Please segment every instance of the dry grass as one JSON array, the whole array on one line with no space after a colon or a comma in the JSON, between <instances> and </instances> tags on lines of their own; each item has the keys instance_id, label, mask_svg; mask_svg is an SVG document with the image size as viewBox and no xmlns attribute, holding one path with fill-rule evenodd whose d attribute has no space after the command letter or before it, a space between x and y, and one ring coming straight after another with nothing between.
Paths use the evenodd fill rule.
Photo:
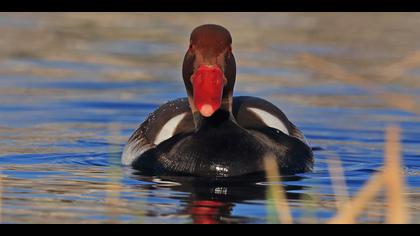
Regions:
<instances>
[{"instance_id":1,"label":"dry grass","mask_svg":"<svg viewBox=\"0 0 420 236\"><path fill-rule=\"evenodd\" d=\"M280 222L286 224L292 224L293 222L286 196L285 197L285 192L281 184L277 184L281 182L279 177L280 175L279 171L277 167L278 166L275 157L271 156L267 156L264 160L264 163L269 182L271 183L268 188L270 197L274 203L279 223Z\"/></svg>"},{"instance_id":2,"label":"dry grass","mask_svg":"<svg viewBox=\"0 0 420 236\"><path fill-rule=\"evenodd\" d=\"M405 187L404 184L404 177L401 170L401 157L400 128L395 126L389 126L386 131L385 160L385 164L381 171L373 175L356 196L343 206L344 199L337 199L338 209L338 214L328 223L353 223L357 222L357 217L361 214L364 209L368 208L370 202L379 194L380 190L384 189L386 194L387 204L387 212L386 223L408 223L410 214L407 209L407 200L404 196ZM378 98L388 106L410 112L420 114L420 107L416 101L416 97L403 94L390 92L385 90L382 85L375 82L362 76L356 75L351 73L335 63L313 55L305 54L299 57L300 62L306 67L328 77L328 78L363 88ZM380 69L378 73L380 77L385 77L385 82L391 81L398 77L402 76L407 70L414 68L420 64L420 51L403 58L398 62ZM338 191L344 186L342 171L339 164L335 162L330 162L330 170L333 181L334 189L337 196L346 196L346 193Z\"/></svg>"},{"instance_id":3,"label":"dry grass","mask_svg":"<svg viewBox=\"0 0 420 236\"><path fill-rule=\"evenodd\" d=\"M386 91L382 86L371 80L358 75L354 75L335 63L313 55L309 54L304 54L299 57L299 60L305 67L315 71L326 76L331 79L349 84L363 88L367 90L374 95L383 101L387 105L399 109L410 112L414 112L420 115L420 107L416 101L416 97L403 94ZM407 67L394 65L400 69L398 70L402 70ZM416 55L415 61L418 60Z\"/></svg>"},{"instance_id":4,"label":"dry grass","mask_svg":"<svg viewBox=\"0 0 420 236\"><path fill-rule=\"evenodd\" d=\"M121 170L118 165L112 164L116 159L118 160L119 158L112 154L119 153L119 149L114 145L112 145L113 141L114 141L114 137L118 137L121 130L120 126L116 124L110 124L108 129L109 131L109 137L108 141L109 145L109 163L111 163L109 170L109 176L110 180L107 185L107 192L106 190L107 195L105 201L108 206L107 214L111 219L109 223L118 222L118 217L121 212L119 212L116 206L120 206L124 204L120 197L120 193L122 189L121 182L122 175Z\"/></svg>"},{"instance_id":5,"label":"dry grass","mask_svg":"<svg viewBox=\"0 0 420 236\"><path fill-rule=\"evenodd\" d=\"M400 128L392 126L387 129L386 134L385 157L385 164L381 171L373 176L357 195L354 198L343 210L339 211L336 217L329 222L332 223L354 223L359 215L360 215L363 209L367 208L369 204L383 187L386 191L387 195L387 223L396 224L409 223L409 214L406 208L407 206L407 201L404 197L404 177L401 171L401 159Z\"/></svg>"},{"instance_id":6,"label":"dry grass","mask_svg":"<svg viewBox=\"0 0 420 236\"><path fill-rule=\"evenodd\" d=\"M384 68L380 68L379 74L384 78L386 82L389 82L394 81L402 76L407 71L414 68L418 67L420 64L420 51L417 51L404 57L400 60L399 61L387 66Z\"/></svg>"},{"instance_id":7,"label":"dry grass","mask_svg":"<svg viewBox=\"0 0 420 236\"><path fill-rule=\"evenodd\" d=\"M387 223L395 223L400 224L409 222L409 214L407 210L407 201L404 196L405 189L404 182L404 178L401 169L401 157L400 128L398 127L392 126L387 129L386 136L387 143L385 147L385 166L383 171L384 175L383 181L387 192L387 196L389 204L388 212L387 217Z\"/></svg>"},{"instance_id":8,"label":"dry grass","mask_svg":"<svg viewBox=\"0 0 420 236\"><path fill-rule=\"evenodd\" d=\"M379 173L374 174L353 199L349 199L346 189L344 174L339 160L332 160L328 161L330 171L333 183L333 187L336 197L336 206L338 210L337 215L328 222L335 224L349 224L357 222L357 218L369 205L383 188L387 191L387 223L408 223L410 214L407 209L407 201L404 196L404 177L401 171L401 159L400 128L392 126L387 129L386 135L385 156L385 165ZM401 94L392 93L384 90L376 83L361 76L352 74L333 62L312 55L306 54L299 58L303 65L333 79L364 88L382 100L388 106L403 110L420 114L420 109L414 97ZM396 63L389 68L393 71L392 76L399 76L405 71L420 63L419 56L419 52L413 55L405 58L399 63ZM267 174L271 175L277 171L270 169L271 167L266 164L267 170ZM274 202L284 202L284 199L280 198ZM288 208L283 205L281 211Z\"/></svg>"},{"instance_id":9,"label":"dry grass","mask_svg":"<svg viewBox=\"0 0 420 236\"><path fill-rule=\"evenodd\" d=\"M383 184L383 173L379 173L374 175L363 187L357 195L345 205L342 209L338 211L337 215L328 222L331 224L351 224L357 222L357 218L368 205L374 198L379 191L380 191Z\"/></svg>"},{"instance_id":10,"label":"dry grass","mask_svg":"<svg viewBox=\"0 0 420 236\"><path fill-rule=\"evenodd\" d=\"M333 182L333 188L337 197L336 202L337 210L337 214L326 223L333 224L353 224L358 222L358 218L372 203L382 190L385 190L386 196L385 209L387 213L386 219L386 223L393 224L401 224L410 223L410 214L407 208L408 202L404 195L405 189L404 176L401 170L401 157L400 128L395 126L389 126L386 131L385 156L385 163L381 170L373 175L356 195L351 200L348 196L342 166L339 160L332 160L328 161L330 174ZM282 189L275 189L271 187L270 192L277 209L278 215L287 218L280 218L279 222L294 222L290 217L288 205L284 197L285 195ZM278 176L278 172L275 167L276 161L269 158L266 161L266 171L268 176ZM271 178L269 182L277 182L280 180Z\"/></svg>"},{"instance_id":11,"label":"dry grass","mask_svg":"<svg viewBox=\"0 0 420 236\"><path fill-rule=\"evenodd\" d=\"M333 183L333 188L336 196L341 196L336 199L337 212L336 216L329 220L328 223L337 224L347 224L356 223L358 218L364 210L369 208L369 204L377 197L381 190L385 190L386 198L386 223L397 224L406 223L410 223L410 214L407 207L407 200L404 195L405 189L404 177L401 170L401 155L400 128L395 126L389 126L386 131L385 158L385 163L381 171L373 175L362 188L358 194L351 199L347 197L345 182L342 168L338 160L328 162ZM415 113L420 114L420 107L416 101L416 97L387 91L378 83L358 75L354 75L337 64L319 57L309 54L305 54L298 57L303 66L335 80L363 88L384 102L387 106ZM398 77L402 76L407 70L414 68L420 64L420 52L415 53L407 56L398 62L381 69L381 76L386 75L386 83Z\"/></svg>"},{"instance_id":12,"label":"dry grass","mask_svg":"<svg viewBox=\"0 0 420 236\"><path fill-rule=\"evenodd\" d=\"M346 184L345 179L344 171L342 167L341 162L338 158L334 160L330 159L328 162L329 170L330 174L335 178L332 178L334 193L335 191L336 201L336 207L339 211L343 210L344 207L349 201L348 193Z\"/></svg>"}]
</instances>

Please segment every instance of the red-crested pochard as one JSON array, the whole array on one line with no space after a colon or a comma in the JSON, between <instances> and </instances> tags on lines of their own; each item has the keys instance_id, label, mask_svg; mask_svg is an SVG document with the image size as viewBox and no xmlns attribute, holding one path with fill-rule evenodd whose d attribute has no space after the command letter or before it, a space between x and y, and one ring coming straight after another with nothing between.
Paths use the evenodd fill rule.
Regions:
<instances>
[{"instance_id":1,"label":"red-crested pochard","mask_svg":"<svg viewBox=\"0 0 420 236\"><path fill-rule=\"evenodd\" d=\"M279 108L267 101L257 97L232 97L236 78L236 64L232 49L232 39L228 30L218 25L208 24L200 26L193 30L190 39L190 46L184 58L182 73L188 97L175 100L162 105L147 118L134 133L129 140L122 155L122 164L152 175L186 175L210 177L229 177L257 173L264 171L264 158L268 156L275 157L281 172L285 174L292 174L311 171L313 166L313 153L300 130L293 125Z\"/></svg>"}]
</instances>

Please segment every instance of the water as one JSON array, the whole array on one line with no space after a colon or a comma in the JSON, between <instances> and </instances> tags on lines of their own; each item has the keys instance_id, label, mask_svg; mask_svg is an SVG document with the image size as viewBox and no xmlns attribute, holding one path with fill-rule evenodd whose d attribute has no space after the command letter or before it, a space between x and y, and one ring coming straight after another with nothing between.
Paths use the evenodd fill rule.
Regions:
<instances>
[{"instance_id":1,"label":"water","mask_svg":"<svg viewBox=\"0 0 420 236\"><path fill-rule=\"evenodd\" d=\"M295 222L324 222L335 214L335 194L331 186L332 181L326 160L340 158L344 167L348 191L352 196L383 165L384 128L396 123L402 128L403 161L407 187L406 192L413 215L412 221L419 224L420 156L420 117L414 112L389 105L372 90L335 79L302 63L301 55L309 55L325 59L338 65L353 74L367 78L376 83L376 88L409 96L417 103L420 97L419 64L402 65L403 70L389 70L395 63L403 61L420 49L418 25L420 14L340 14L302 13L168 14L149 13L145 14L93 14L85 13L23 14L1 13L0 18L0 168L0 219L5 223L222 223L275 223L276 217L268 191L270 185L282 185L287 191L287 196ZM185 96L180 71L183 55L188 45L188 37L192 28L203 23L219 23L230 29L234 39L234 50L238 65L238 78L236 94L262 97L278 105L305 134L315 151L315 172L286 177L280 182L269 182L262 178L240 178L224 182L210 182L201 179L141 176L130 168L120 167L119 160L123 146L136 127L160 104L172 99ZM370 204L370 213L364 214L360 220L367 223L384 221L383 203L380 199Z\"/></svg>"}]
</instances>

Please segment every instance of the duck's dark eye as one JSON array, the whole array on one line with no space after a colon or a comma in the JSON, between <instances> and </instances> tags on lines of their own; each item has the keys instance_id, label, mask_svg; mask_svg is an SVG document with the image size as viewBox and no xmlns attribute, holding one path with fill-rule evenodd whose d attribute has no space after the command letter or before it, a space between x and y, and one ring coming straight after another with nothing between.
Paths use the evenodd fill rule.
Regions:
<instances>
[{"instance_id":1,"label":"duck's dark eye","mask_svg":"<svg viewBox=\"0 0 420 236\"><path fill-rule=\"evenodd\" d=\"M229 58L230 58L230 57L232 54L232 46L231 48L230 46L226 52L226 57Z\"/></svg>"}]
</instances>

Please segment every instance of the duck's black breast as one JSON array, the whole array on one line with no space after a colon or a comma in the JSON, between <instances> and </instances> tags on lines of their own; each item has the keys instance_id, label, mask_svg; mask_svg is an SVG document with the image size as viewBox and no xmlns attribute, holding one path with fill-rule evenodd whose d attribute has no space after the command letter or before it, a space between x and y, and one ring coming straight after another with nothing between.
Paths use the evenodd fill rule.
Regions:
<instances>
[{"instance_id":1,"label":"duck's black breast","mask_svg":"<svg viewBox=\"0 0 420 236\"><path fill-rule=\"evenodd\" d=\"M185 134L180 134L162 143L154 149L145 153L133 164L134 168L141 170L148 170L157 173L187 174L191 175L215 177L224 177L237 176L262 171L263 165L262 158L266 152L265 147L252 134L231 122L227 122L216 128L209 128Z\"/></svg>"}]
</instances>

